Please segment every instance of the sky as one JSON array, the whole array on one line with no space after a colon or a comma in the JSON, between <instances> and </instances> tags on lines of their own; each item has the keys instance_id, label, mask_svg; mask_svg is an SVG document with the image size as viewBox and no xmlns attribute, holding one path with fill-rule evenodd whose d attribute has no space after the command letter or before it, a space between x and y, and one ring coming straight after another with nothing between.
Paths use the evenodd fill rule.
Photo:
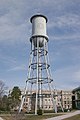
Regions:
<instances>
[{"instance_id":1,"label":"sky","mask_svg":"<svg viewBox=\"0 0 80 120\"><path fill-rule=\"evenodd\" d=\"M32 26L30 22L30 18L34 15L38 13L40 13L44 15L48 18L47 27L47 33L49 37L49 43L48 41L50 63L51 67L50 67L53 80L55 85L57 89L70 90L71 90L79 86L80 86L80 0L29 0L0 0L0 80L4 82L8 89L12 89L15 86L19 86L21 89L25 87L25 82L27 78L27 74L29 61L30 53L30 38L32 33L31 32Z\"/></svg>"}]
</instances>

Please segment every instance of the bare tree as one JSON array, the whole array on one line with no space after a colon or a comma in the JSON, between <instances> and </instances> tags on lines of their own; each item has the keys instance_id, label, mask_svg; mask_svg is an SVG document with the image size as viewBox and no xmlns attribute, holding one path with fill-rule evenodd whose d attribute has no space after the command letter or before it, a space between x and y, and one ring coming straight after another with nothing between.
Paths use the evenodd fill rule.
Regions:
<instances>
[{"instance_id":1,"label":"bare tree","mask_svg":"<svg viewBox=\"0 0 80 120\"><path fill-rule=\"evenodd\" d=\"M3 104L3 100L2 99L5 93L7 87L5 86L4 82L0 80L0 109L2 110L4 108Z\"/></svg>"},{"instance_id":2,"label":"bare tree","mask_svg":"<svg viewBox=\"0 0 80 120\"><path fill-rule=\"evenodd\" d=\"M0 97L1 99L4 94L7 88L4 83L4 82L0 80Z\"/></svg>"}]
</instances>

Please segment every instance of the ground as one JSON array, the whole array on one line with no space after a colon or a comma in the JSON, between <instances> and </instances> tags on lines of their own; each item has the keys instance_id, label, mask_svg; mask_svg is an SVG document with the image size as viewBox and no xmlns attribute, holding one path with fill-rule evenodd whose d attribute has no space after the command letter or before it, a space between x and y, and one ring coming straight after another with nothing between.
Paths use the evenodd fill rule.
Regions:
<instances>
[{"instance_id":1,"label":"ground","mask_svg":"<svg viewBox=\"0 0 80 120\"><path fill-rule=\"evenodd\" d=\"M58 116L63 114L52 114L46 115L48 114L44 115L36 115L38 116L32 115L26 115L20 114L19 117L16 113L15 115L13 114L14 115L8 114L3 114L5 115L0 115L4 120L41 120L53 117Z\"/></svg>"},{"instance_id":2,"label":"ground","mask_svg":"<svg viewBox=\"0 0 80 120\"><path fill-rule=\"evenodd\" d=\"M53 117L58 116L63 114L52 114L46 115L48 114L45 115L41 115L43 116L39 115L38 116L32 115L26 115L20 114L19 116L16 114L11 114L13 115L9 114L3 114L5 115L0 115L4 120L42 120ZM80 114L78 115L76 115L72 117L65 119L63 120L80 120Z\"/></svg>"},{"instance_id":3,"label":"ground","mask_svg":"<svg viewBox=\"0 0 80 120\"><path fill-rule=\"evenodd\" d=\"M78 115L76 115L72 117L64 119L65 120L80 120L80 114Z\"/></svg>"}]
</instances>

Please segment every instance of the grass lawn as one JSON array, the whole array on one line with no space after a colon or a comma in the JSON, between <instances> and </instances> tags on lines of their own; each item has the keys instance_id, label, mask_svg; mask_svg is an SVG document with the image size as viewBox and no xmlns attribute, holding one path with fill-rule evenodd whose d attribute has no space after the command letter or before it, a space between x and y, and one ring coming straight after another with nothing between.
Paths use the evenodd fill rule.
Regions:
<instances>
[{"instance_id":1,"label":"grass lawn","mask_svg":"<svg viewBox=\"0 0 80 120\"><path fill-rule=\"evenodd\" d=\"M39 116L31 115L23 115L17 116L15 115L13 116L5 114L6 115L0 116L5 120L41 120L53 117L58 116L63 114L52 114L46 115L48 114L44 115L37 115Z\"/></svg>"},{"instance_id":2,"label":"grass lawn","mask_svg":"<svg viewBox=\"0 0 80 120\"><path fill-rule=\"evenodd\" d=\"M80 120L80 114L78 115L76 115L72 117L64 119L65 120Z\"/></svg>"}]
</instances>

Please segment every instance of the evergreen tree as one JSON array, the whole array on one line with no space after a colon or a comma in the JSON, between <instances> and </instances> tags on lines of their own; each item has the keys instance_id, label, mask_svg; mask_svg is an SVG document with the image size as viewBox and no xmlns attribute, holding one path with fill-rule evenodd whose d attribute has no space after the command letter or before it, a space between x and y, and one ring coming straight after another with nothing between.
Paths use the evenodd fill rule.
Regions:
<instances>
[{"instance_id":1,"label":"evergreen tree","mask_svg":"<svg viewBox=\"0 0 80 120\"><path fill-rule=\"evenodd\" d=\"M9 100L11 104L11 108L16 110L17 108L18 106L19 108L20 100L21 92L18 86L16 86L12 89L11 96L10 95Z\"/></svg>"}]
</instances>

